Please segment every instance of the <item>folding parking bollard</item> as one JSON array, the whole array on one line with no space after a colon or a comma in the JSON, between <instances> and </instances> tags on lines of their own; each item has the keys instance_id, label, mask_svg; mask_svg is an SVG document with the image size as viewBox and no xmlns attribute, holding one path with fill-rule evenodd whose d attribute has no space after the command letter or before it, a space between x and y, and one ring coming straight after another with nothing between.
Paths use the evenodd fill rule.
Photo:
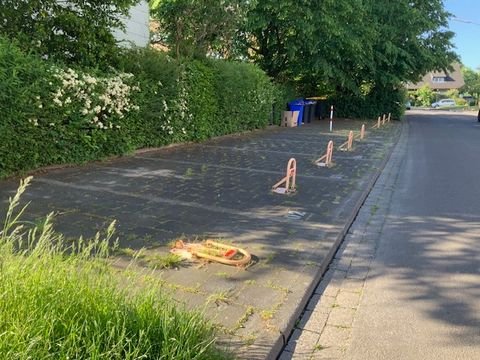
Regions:
<instances>
[{"instance_id":1,"label":"folding parking bollard","mask_svg":"<svg viewBox=\"0 0 480 360\"><path fill-rule=\"evenodd\" d=\"M273 192L280 194L286 194L291 193L296 191L296 160L292 157L288 162L287 166L286 175L283 179L276 183L272 188ZM281 187L284 183L286 187Z\"/></svg>"},{"instance_id":2,"label":"folding parking bollard","mask_svg":"<svg viewBox=\"0 0 480 360\"><path fill-rule=\"evenodd\" d=\"M327 146L327 148L326 152L323 156L318 159L314 161L315 165L323 167L330 167L332 164L333 151L334 145L333 141L330 140Z\"/></svg>"},{"instance_id":3,"label":"folding parking bollard","mask_svg":"<svg viewBox=\"0 0 480 360\"><path fill-rule=\"evenodd\" d=\"M385 125L386 123L386 114L383 114L382 125Z\"/></svg>"},{"instance_id":4,"label":"folding parking bollard","mask_svg":"<svg viewBox=\"0 0 480 360\"><path fill-rule=\"evenodd\" d=\"M353 131L350 131L346 142L341 145L340 144L339 150L344 151L351 151L353 147L353 140L354 138Z\"/></svg>"},{"instance_id":5,"label":"folding parking bollard","mask_svg":"<svg viewBox=\"0 0 480 360\"><path fill-rule=\"evenodd\" d=\"M357 139L363 140L365 137L365 124L362 124L362 126L359 134L355 135L354 139L355 138L359 138Z\"/></svg>"},{"instance_id":6,"label":"folding parking bollard","mask_svg":"<svg viewBox=\"0 0 480 360\"><path fill-rule=\"evenodd\" d=\"M381 126L381 116L379 116L377 120L377 124L375 124L372 128L376 129L374 128L379 129Z\"/></svg>"},{"instance_id":7,"label":"folding parking bollard","mask_svg":"<svg viewBox=\"0 0 480 360\"><path fill-rule=\"evenodd\" d=\"M391 119L391 113L388 114L387 122L390 123Z\"/></svg>"},{"instance_id":8,"label":"folding parking bollard","mask_svg":"<svg viewBox=\"0 0 480 360\"><path fill-rule=\"evenodd\" d=\"M177 240L170 252L184 259L190 259L193 257L205 260L218 262L226 265L237 266L245 266L249 264L251 260L251 254L245 250L228 244L219 243L212 240L207 240L202 243L186 243L181 240Z\"/></svg>"}]
</instances>

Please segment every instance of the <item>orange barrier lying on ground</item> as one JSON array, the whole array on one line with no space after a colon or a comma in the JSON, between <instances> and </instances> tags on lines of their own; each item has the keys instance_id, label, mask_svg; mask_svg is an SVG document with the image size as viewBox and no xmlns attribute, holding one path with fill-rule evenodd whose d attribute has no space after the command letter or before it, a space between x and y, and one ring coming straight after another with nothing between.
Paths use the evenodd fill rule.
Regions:
<instances>
[{"instance_id":1,"label":"orange barrier lying on ground","mask_svg":"<svg viewBox=\"0 0 480 360\"><path fill-rule=\"evenodd\" d=\"M333 164L332 163L333 151L334 145L333 141L330 140L327 146L326 154L313 162L318 166L329 167Z\"/></svg>"},{"instance_id":2,"label":"orange barrier lying on ground","mask_svg":"<svg viewBox=\"0 0 480 360\"><path fill-rule=\"evenodd\" d=\"M230 245L224 244L210 240L207 240L203 243L186 243L181 240L176 241L173 249L171 249L171 253L175 254L183 258L191 258L193 256L199 258L217 262L227 265L238 266L245 266L251 261L251 257L250 253L243 249Z\"/></svg>"},{"instance_id":3,"label":"orange barrier lying on ground","mask_svg":"<svg viewBox=\"0 0 480 360\"><path fill-rule=\"evenodd\" d=\"M279 194L287 194L296 191L296 160L292 157L287 164L286 176L281 180L271 187L273 191ZM286 187L281 187L284 183Z\"/></svg>"},{"instance_id":4,"label":"orange barrier lying on ground","mask_svg":"<svg viewBox=\"0 0 480 360\"><path fill-rule=\"evenodd\" d=\"M353 140L354 138L353 131L350 131L348 137L347 141L341 145L339 146L339 150L344 151L351 151L353 147Z\"/></svg>"}]
</instances>

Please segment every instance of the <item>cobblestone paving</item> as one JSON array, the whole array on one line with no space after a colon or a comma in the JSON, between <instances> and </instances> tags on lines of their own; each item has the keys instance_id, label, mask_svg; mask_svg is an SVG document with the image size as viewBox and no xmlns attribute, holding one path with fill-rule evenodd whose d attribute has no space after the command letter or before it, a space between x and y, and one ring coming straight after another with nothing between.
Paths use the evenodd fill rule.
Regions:
<instances>
[{"instance_id":1,"label":"cobblestone paving","mask_svg":"<svg viewBox=\"0 0 480 360\"><path fill-rule=\"evenodd\" d=\"M405 151L405 131L391 158L362 207L343 242L305 309L279 359L283 360L298 359L306 360L321 359L344 359L350 344L350 337L356 312L361 302L364 287L374 260L378 243L388 212L393 191L393 186L397 178L402 155Z\"/></svg>"},{"instance_id":2,"label":"cobblestone paving","mask_svg":"<svg viewBox=\"0 0 480 360\"><path fill-rule=\"evenodd\" d=\"M273 346L281 346L299 308L324 267L324 261L366 187L392 145L401 127L396 122L378 130L370 130L365 141L355 143L354 152L334 152L335 167L329 169L316 167L312 162L324 153L328 141L332 138L337 146L344 142L350 129L359 130L362 122L341 119L335 123L335 133L329 133L327 121L298 128L272 128L243 135L218 138L199 144L190 144L137 153L132 156L82 166L52 170L36 175L23 201L31 201L26 217L35 222L51 211L56 212L56 228L70 238L93 235L116 219L120 248L142 249L153 256L164 256L168 251L168 243L178 238L194 241L207 237L232 242L254 254L254 263L245 270L217 264L184 263L175 269L155 271L176 300L196 309L203 309L219 326L225 336L225 343L235 348L240 357L248 359L264 358L271 355ZM294 195L284 196L272 193L271 186L283 177L289 157L296 157L298 190ZM0 217L17 185L17 179L0 181ZM360 264L356 272L343 271L346 278L356 281L366 273ZM286 216L290 210L306 212L304 220L292 220ZM348 324L349 312L337 310L335 317ZM326 275L336 280L343 272L330 272ZM120 267L130 260L123 255L117 262ZM359 243L360 248L368 245Z\"/></svg>"}]
</instances>

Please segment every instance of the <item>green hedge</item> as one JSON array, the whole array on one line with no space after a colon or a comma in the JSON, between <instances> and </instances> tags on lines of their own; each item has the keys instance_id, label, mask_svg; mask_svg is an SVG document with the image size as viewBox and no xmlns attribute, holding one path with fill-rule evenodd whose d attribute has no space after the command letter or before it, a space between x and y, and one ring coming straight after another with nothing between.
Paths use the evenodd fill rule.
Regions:
<instances>
[{"instance_id":1,"label":"green hedge","mask_svg":"<svg viewBox=\"0 0 480 360\"><path fill-rule=\"evenodd\" d=\"M151 50L141 50L128 56L122 66L123 71L134 73L137 78L142 79L143 87L147 88L149 95L140 100L143 105L140 110L142 122L149 129L146 133L158 132L155 127L162 124L168 128L167 133L163 133L160 139L148 139L154 143L138 144L142 146L156 146L177 141L196 141L227 134L264 127L268 125L277 90L263 71L251 64L218 60L184 60L178 63L164 54ZM172 130L173 134L167 134Z\"/></svg>"},{"instance_id":2,"label":"green hedge","mask_svg":"<svg viewBox=\"0 0 480 360\"><path fill-rule=\"evenodd\" d=\"M391 113L394 119L398 119L404 114L404 105L407 98L406 92L403 88L395 89L391 89L373 88L367 95L357 94L343 94L331 97L329 103L335 104L335 115L339 117L362 118L366 118L375 119L379 116L386 113Z\"/></svg>"},{"instance_id":3,"label":"green hedge","mask_svg":"<svg viewBox=\"0 0 480 360\"><path fill-rule=\"evenodd\" d=\"M73 69L41 59L32 54L26 54L10 41L0 38L0 106L2 113L0 120L0 177L52 164L77 163L130 152L139 148L159 146L177 142L202 140L215 136L264 127L272 121L272 105L278 95L278 91L266 74L251 64L211 60L201 61L193 60L175 61L166 55L152 50L133 51L124 57L119 69L106 73L96 69Z\"/></svg>"}]
</instances>

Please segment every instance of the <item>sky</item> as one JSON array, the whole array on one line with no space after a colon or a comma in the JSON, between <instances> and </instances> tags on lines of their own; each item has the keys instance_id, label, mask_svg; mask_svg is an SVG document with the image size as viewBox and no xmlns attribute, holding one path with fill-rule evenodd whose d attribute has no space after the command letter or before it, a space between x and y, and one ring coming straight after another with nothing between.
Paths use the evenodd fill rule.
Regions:
<instances>
[{"instance_id":1,"label":"sky","mask_svg":"<svg viewBox=\"0 0 480 360\"><path fill-rule=\"evenodd\" d=\"M450 31L451 30L456 33L453 42L456 47L456 51L460 56L463 64L468 67L475 69L480 68L480 0L444 0L445 9L453 15L449 22Z\"/></svg>"}]
</instances>

